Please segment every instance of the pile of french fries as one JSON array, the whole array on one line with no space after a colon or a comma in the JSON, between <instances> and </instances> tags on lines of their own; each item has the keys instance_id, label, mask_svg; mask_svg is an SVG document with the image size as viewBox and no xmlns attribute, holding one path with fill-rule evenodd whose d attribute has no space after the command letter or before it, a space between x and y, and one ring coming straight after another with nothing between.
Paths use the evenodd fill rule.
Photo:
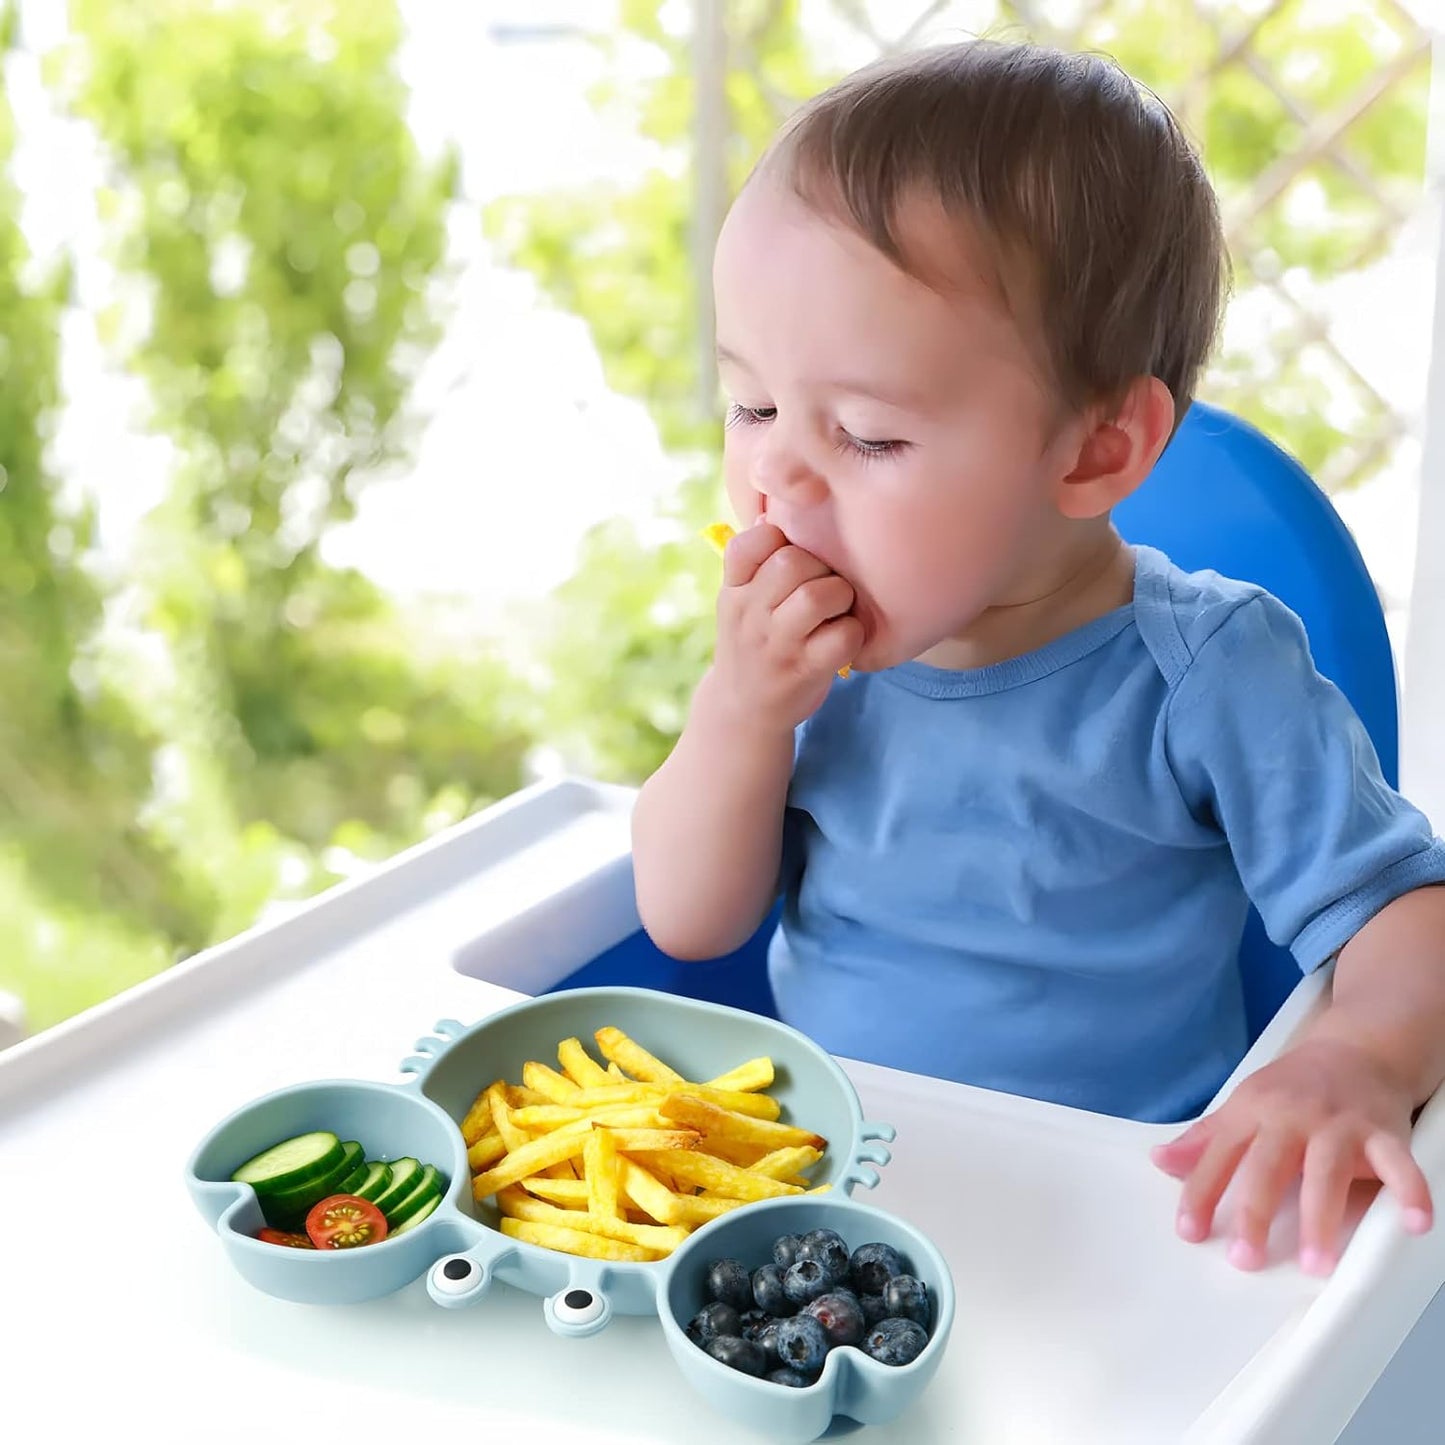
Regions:
<instances>
[{"instance_id":1,"label":"pile of french fries","mask_svg":"<svg viewBox=\"0 0 1445 1445\"><path fill-rule=\"evenodd\" d=\"M520 1086L498 1078L479 1094L462 1122L477 1201L493 1199L500 1213L500 1229L510 1236L563 1252L610 1260L655 1261L668 1255L699 1225L755 1200L828 1189L812 1185L806 1172L821 1160L828 1142L815 1133L780 1121L781 1106L765 1092L775 1080L772 1059L757 1057L705 1082L690 1082L621 1031L609 1025L594 1034L605 1068L573 1036L557 1045L558 1069L537 1060L525 1063Z\"/></svg>"}]
</instances>

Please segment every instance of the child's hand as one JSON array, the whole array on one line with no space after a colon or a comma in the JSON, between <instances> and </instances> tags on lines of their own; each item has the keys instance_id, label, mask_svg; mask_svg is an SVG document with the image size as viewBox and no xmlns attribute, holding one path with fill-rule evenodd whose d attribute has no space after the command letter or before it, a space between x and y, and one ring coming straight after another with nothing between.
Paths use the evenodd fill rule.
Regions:
<instances>
[{"instance_id":1,"label":"child's hand","mask_svg":"<svg viewBox=\"0 0 1445 1445\"><path fill-rule=\"evenodd\" d=\"M713 672L717 690L753 723L790 731L817 710L826 696L835 674L854 657L863 641L863 627L857 618L847 615L855 600L852 586L811 553L791 544L775 525L761 522L735 535L724 552L724 576L718 604L718 638Z\"/></svg>"},{"instance_id":2,"label":"child's hand","mask_svg":"<svg viewBox=\"0 0 1445 1445\"><path fill-rule=\"evenodd\" d=\"M1196 1243L1209 1237L1217 1205L1233 1178L1236 1191L1230 1261L1241 1269L1263 1268L1270 1225L1289 1187L1300 1178L1300 1265L1307 1273L1325 1275L1334 1269L1349 1189L1353 1179L1377 1179L1398 1198L1406 1229L1419 1234L1431 1228L1432 1206L1429 1187L1410 1150L1412 1099L1406 1087L1365 1050L1333 1039L1302 1043L1243 1081L1220 1108L1196 1122L1178 1138L1152 1151L1155 1164L1184 1183L1176 1226L1181 1237Z\"/></svg>"}]
</instances>

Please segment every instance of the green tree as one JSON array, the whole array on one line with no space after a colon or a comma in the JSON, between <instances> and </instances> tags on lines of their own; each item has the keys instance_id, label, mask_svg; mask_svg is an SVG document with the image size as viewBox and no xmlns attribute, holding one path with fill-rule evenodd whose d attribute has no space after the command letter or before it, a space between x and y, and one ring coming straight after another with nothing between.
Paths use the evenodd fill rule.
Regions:
<instances>
[{"instance_id":1,"label":"green tree","mask_svg":"<svg viewBox=\"0 0 1445 1445\"><path fill-rule=\"evenodd\" d=\"M551 299L588 322L611 386L648 403L664 443L687 463L689 477L667 509L676 540L651 548L624 522L605 523L587 539L574 577L560 589L545 624L551 670L546 729L585 769L637 781L660 762L676 738L690 693L711 651L717 564L695 541L696 530L723 506L717 482L720 426L698 408L698 311L688 253L696 178L691 143L695 106L689 37L668 31L657 5L634 0L620 8L628 40L657 52L640 124L663 154L638 185L506 200L491 207L486 223L503 256L534 273ZM992 33L1106 50L1178 109L1201 147L1235 231L1235 268L1241 292L1290 272L1320 279L1375 259L1391 233L1379 217L1411 203L1421 184L1428 62L1423 42L1392 27L1386 0L1360 5L1325 23L1307 24L1296 0L1260 13L1257 5L1196 6L1192 0L1111 0L1070 31L1051 26L1021 1L1001 5ZM1223 355L1207 381L1205 395L1259 423L1318 474L1352 444L1332 419L1353 380L1309 348L1313 318L1303 312L1263 346ZM789 106L826 84L803 42L797 0L742 0L729 6L727 179L736 187ZM1366 437L1379 400L1361 389L1352 396ZM863 6L834 0L834 10L863 24ZM1372 458L1364 453L1352 468L1356 479L1368 474Z\"/></svg>"},{"instance_id":2,"label":"green tree","mask_svg":"<svg viewBox=\"0 0 1445 1445\"><path fill-rule=\"evenodd\" d=\"M519 786L528 740L521 686L483 644L462 657L431 642L425 617L404 616L361 574L327 564L321 548L327 529L353 515L361 487L404 470L416 431L407 396L445 316L445 223L455 195L456 159L422 157L407 126L405 90L395 70L400 24L390 0L358 5L312 0L72 0L70 42L52 58L51 81L71 112L94 125L108 168L100 203L118 287L99 324L112 355L147 385L151 428L175 444L166 500L146 519L125 598L139 625L85 654L101 598L70 558L83 550L85 518L56 519L56 482L43 473L38 422L54 399L55 287L9 305L11 344L31 392L5 391L15 412L0 559L26 607L4 612L24 638L35 676L0 775L9 794L32 783L25 857L95 911L133 921L149 968L240 930L276 894L303 894L336 878L348 854L380 858ZM54 775L75 761L57 742L85 703L88 750L109 749L66 790ZM21 275L11 194L0 194L1 286ZM110 991L96 980L53 999L67 1009ZM108 708L127 723L115 740L98 730ZM115 854L117 875L108 893L98 863Z\"/></svg>"},{"instance_id":3,"label":"green tree","mask_svg":"<svg viewBox=\"0 0 1445 1445\"><path fill-rule=\"evenodd\" d=\"M93 649L104 597L89 567L92 517L67 496L46 455L58 407L58 331L70 284L68 264L38 273L19 224L20 198L10 177L15 122L6 96L0 95L0 482L0 831L0 982L22 986L41 965L69 956L78 975L117 974L129 981L150 971L167 956L151 937L156 928L183 935L194 926L192 900L175 887L168 857L136 822L150 787L153 736L133 708L94 663ZM38 1018L65 1009L65 985L35 1003ZM15 38L14 10L7 7L0 22L0 51L8 52Z\"/></svg>"}]
</instances>

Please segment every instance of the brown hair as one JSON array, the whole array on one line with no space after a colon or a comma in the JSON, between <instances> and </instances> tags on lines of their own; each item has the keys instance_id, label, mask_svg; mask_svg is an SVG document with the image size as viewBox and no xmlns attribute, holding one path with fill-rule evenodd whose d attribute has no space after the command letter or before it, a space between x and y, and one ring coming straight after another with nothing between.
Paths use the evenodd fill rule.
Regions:
<instances>
[{"instance_id":1,"label":"brown hair","mask_svg":"<svg viewBox=\"0 0 1445 1445\"><path fill-rule=\"evenodd\" d=\"M921 190L971 225L986 248L1012 309L1031 311L1058 395L1072 408L1121 399L1132 380L1150 374L1168 385L1181 420L1218 329L1229 268L1216 200L1198 156L1167 108L1108 59L1038 46L977 40L905 53L855 72L799 109L762 163L781 172L807 204L837 214L909 274L920 275L899 234L899 208Z\"/></svg>"}]
</instances>

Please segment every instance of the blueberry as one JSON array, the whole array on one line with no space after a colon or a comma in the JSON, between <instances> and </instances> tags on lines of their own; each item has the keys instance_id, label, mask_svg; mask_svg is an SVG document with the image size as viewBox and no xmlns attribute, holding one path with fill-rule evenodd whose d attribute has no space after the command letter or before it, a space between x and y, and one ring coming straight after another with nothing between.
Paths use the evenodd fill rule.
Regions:
<instances>
[{"instance_id":1,"label":"blueberry","mask_svg":"<svg viewBox=\"0 0 1445 1445\"><path fill-rule=\"evenodd\" d=\"M864 1336L861 1346L868 1355L883 1364L899 1366L908 1364L919 1355L928 1342L924 1329L911 1319L886 1318Z\"/></svg>"},{"instance_id":2,"label":"blueberry","mask_svg":"<svg viewBox=\"0 0 1445 1445\"><path fill-rule=\"evenodd\" d=\"M777 1331L781 1321L770 1316L753 1339L762 1348L770 1366L777 1366L781 1361L778 1346Z\"/></svg>"},{"instance_id":3,"label":"blueberry","mask_svg":"<svg viewBox=\"0 0 1445 1445\"><path fill-rule=\"evenodd\" d=\"M744 1312L740 1317L740 1328L739 1332L744 1339L757 1340L764 1326L772 1321L772 1317L767 1311L755 1308Z\"/></svg>"},{"instance_id":4,"label":"blueberry","mask_svg":"<svg viewBox=\"0 0 1445 1445\"><path fill-rule=\"evenodd\" d=\"M741 1333L741 1321L738 1312L725 1303L714 1301L703 1308L688 1325L685 1332L694 1343L704 1347L711 1340L720 1336L735 1336Z\"/></svg>"},{"instance_id":5,"label":"blueberry","mask_svg":"<svg viewBox=\"0 0 1445 1445\"><path fill-rule=\"evenodd\" d=\"M815 1229L803 1235L799 1244L798 1261L816 1260L824 1267L830 1286L841 1284L847 1278L849 1263L849 1251L846 1243L838 1233L830 1229Z\"/></svg>"},{"instance_id":6,"label":"blueberry","mask_svg":"<svg viewBox=\"0 0 1445 1445\"><path fill-rule=\"evenodd\" d=\"M930 1301L927 1286L921 1281L911 1275L898 1275L887 1282L882 1293L884 1303L888 1316L913 1321L926 1330L930 1322Z\"/></svg>"},{"instance_id":7,"label":"blueberry","mask_svg":"<svg viewBox=\"0 0 1445 1445\"><path fill-rule=\"evenodd\" d=\"M862 1245L850 1256L849 1275L858 1294L881 1294L888 1279L907 1272L904 1262L896 1250L889 1245L875 1242Z\"/></svg>"},{"instance_id":8,"label":"blueberry","mask_svg":"<svg viewBox=\"0 0 1445 1445\"><path fill-rule=\"evenodd\" d=\"M754 1303L750 1277L744 1265L736 1259L728 1258L711 1262L707 1277L707 1292L710 1299L728 1304L740 1312L752 1308Z\"/></svg>"},{"instance_id":9,"label":"blueberry","mask_svg":"<svg viewBox=\"0 0 1445 1445\"><path fill-rule=\"evenodd\" d=\"M828 1337L821 1323L811 1315L800 1314L779 1322L776 1333L778 1354L784 1365L808 1374L814 1374L821 1369L829 1348Z\"/></svg>"},{"instance_id":10,"label":"blueberry","mask_svg":"<svg viewBox=\"0 0 1445 1445\"><path fill-rule=\"evenodd\" d=\"M756 1343L735 1335L721 1335L708 1341L704 1347L711 1356L729 1367L754 1376L760 1376L766 1367L764 1354Z\"/></svg>"},{"instance_id":11,"label":"blueberry","mask_svg":"<svg viewBox=\"0 0 1445 1445\"><path fill-rule=\"evenodd\" d=\"M797 1306L805 1304L828 1291L832 1283L822 1263L816 1260L804 1259L791 1266L783 1276L783 1287L786 1297Z\"/></svg>"},{"instance_id":12,"label":"blueberry","mask_svg":"<svg viewBox=\"0 0 1445 1445\"><path fill-rule=\"evenodd\" d=\"M863 1314L866 1329L871 1329L882 1320L888 1317L888 1311L881 1294L865 1294L860 1297L860 1304Z\"/></svg>"},{"instance_id":13,"label":"blueberry","mask_svg":"<svg viewBox=\"0 0 1445 1445\"><path fill-rule=\"evenodd\" d=\"M753 1299L758 1307L775 1316L782 1317L792 1314L796 1308L796 1303L788 1298L783 1286L783 1272L777 1264L771 1263L762 1266L753 1273L751 1284Z\"/></svg>"},{"instance_id":14,"label":"blueberry","mask_svg":"<svg viewBox=\"0 0 1445 1445\"><path fill-rule=\"evenodd\" d=\"M765 1378L774 1383L795 1388L804 1388L814 1383L814 1377L788 1367L781 1367L772 1370Z\"/></svg>"},{"instance_id":15,"label":"blueberry","mask_svg":"<svg viewBox=\"0 0 1445 1445\"><path fill-rule=\"evenodd\" d=\"M831 1346L856 1344L862 1339L866 1328L864 1315L858 1299L850 1290L836 1290L825 1294L805 1305L803 1312L816 1318L824 1328Z\"/></svg>"},{"instance_id":16,"label":"blueberry","mask_svg":"<svg viewBox=\"0 0 1445 1445\"><path fill-rule=\"evenodd\" d=\"M772 1257L779 1270L784 1272L797 1261L800 1239L798 1235L783 1235L774 1240L772 1248Z\"/></svg>"}]
</instances>

